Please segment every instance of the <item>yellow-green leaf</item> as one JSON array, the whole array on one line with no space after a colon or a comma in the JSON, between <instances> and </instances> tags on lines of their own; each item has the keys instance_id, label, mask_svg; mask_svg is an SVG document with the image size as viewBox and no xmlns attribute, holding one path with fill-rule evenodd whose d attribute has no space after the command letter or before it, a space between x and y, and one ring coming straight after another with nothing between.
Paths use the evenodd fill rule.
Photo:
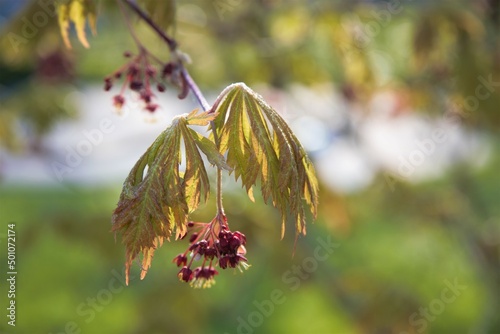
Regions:
<instances>
[{"instance_id":1,"label":"yellow-green leaf","mask_svg":"<svg viewBox=\"0 0 500 334\"><path fill-rule=\"evenodd\" d=\"M70 25L69 12L69 6L66 4L59 4L57 7L58 21L60 29L61 35L65 44L68 49L71 49L71 44L69 40L69 29Z\"/></svg>"},{"instance_id":2,"label":"yellow-green leaf","mask_svg":"<svg viewBox=\"0 0 500 334\"><path fill-rule=\"evenodd\" d=\"M243 83L238 83L227 87L217 99L211 111L218 114L214 122L217 131L220 135L220 152L227 155L227 164L233 168L236 180L241 178L242 185L246 188L248 195L252 199L252 188L260 181L262 195L265 201L270 200L274 206L280 211L282 218L282 233L284 233L284 225L288 214L294 219L296 234L306 234L306 220L305 207L316 217L318 198L318 186L314 168L305 151L298 140L282 117L259 96Z\"/></svg>"},{"instance_id":3,"label":"yellow-green leaf","mask_svg":"<svg viewBox=\"0 0 500 334\"><path fill-rule=\"evenodd\" d=\"M205 151L208 146L188 125L189 116L181 116L175 118L171 126L161 134L136 163L124 183L123 188L119 201L112 218L112 231L119 233L126 248L126 275L127 285L131 264L138 255L142 253L141 279L145 277L155 250L159 246L175 232L176 238L185 235L188 214L196 209L201 202L207 200L210 189L209 181L200 151ZM184 143L185 165L185 170L181 172L180 167L182 161L181 150L181 139ZM214 158L221 165L225 165L219 159L224 157Z\"/></svg>"},{"instance_id":4,"label":"yellow-green leaf","mask_svg":"<svg viewBox=\"0 0 500 334\"><path fill-rule=\"evenodd\" d=\"M212 141L193 130L189 129L198 147L207 157L210 163L220 168L228 171L232 171L232 169L226 162L224 158L217 149L215 145Z\"/></svg>"},{"instance_id":5,"label":"yellow-green leaf","mask_svg":"<svg viewBox=\"0 0 500 334\"><path fill-rule=\"evenodd\" d=\"M96 9L93 0L69 0L57 2L56 7L57 5L58 20L62 38L67 48L71 49L71 43L69 39L69 31L71 23L74 24L78 39L85 48L89 48L90 46L87 39L85 29L87 20L91 30L94 36L96 33Z\"/></svg>"},{"instance_id":6,"label":"yellow-green leaf","mask_svg":"<svg viewBox=\"0 0 500 334\"><path fill-rule=\"evenodd\" d=\"M216 116L216 114L215 113L211 113L205 112L198 113L198 109L195 109L187 115L186 119L189 125L194 125L205 126L209 124L209 122L214 120Z\"/></svg>"}]
</instances>

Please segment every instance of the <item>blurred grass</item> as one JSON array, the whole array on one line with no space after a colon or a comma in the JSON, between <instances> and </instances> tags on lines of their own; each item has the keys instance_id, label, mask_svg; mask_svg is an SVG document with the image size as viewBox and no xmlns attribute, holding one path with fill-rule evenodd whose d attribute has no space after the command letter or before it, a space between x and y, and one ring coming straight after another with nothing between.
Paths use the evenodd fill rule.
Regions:
<instances>
[{"instance_id":1,"label":"blurred grass","mask_svg":"<svg viewBox=\"0 0 500 334\"><path fill-rule=\"evenodd\" d=\"M478 325L486 307L488 289L475 258L464 245L461 235L443 225L443 215L459 214L464 222L479 225L478 216L498 217L498 162L498 157L487 169L474 173L475 196L482 200L486 213L480 214L473 205L456 206L459 196L457 178L452 172L448 178L417 186L399 184L392 193L382 180L366 192L348 197L345 201L352 225L349 232L339 233L327 223L337 215L327 207L320 208L323 214L315 224L309 226L307 237L299 239L296 255L292 260L293 234L279 242L279 225L272 209L251 203L241 204L240 212L229 216L229 221L249 236L248 257L252 267L243 274L221 271L215 286L206 290L195 290L177 280L172 258L187 245L182 241L167 243L156 254L152 268L144 281L137 280L138 266L133 269L135 277L126 289L114 281L123 271L123 248L110 232L110 216L119 194L119 189L1 187L0 194L2 216L17 224L18 270L18 315L19 325L13 333L60 333L71 320L85 333L236 333L239 324L238 317L245 320L258 308L253 304L269 300L271 292L276 289L282 290L286 302L274 306L274 310L255 331L269 333L351 333L417 331L409 323L409 316L440 296L447 280L452 282L456 279L468 288L429 323L430 333L457 333L471 330ZM326 261L318 261L318 269L300 277L298 288L282 278L285 273L302 264L304 259L313 256L319 238L327 240L328 235L340 245ZM248 201L241 190L233 195L226 195L226 208ZM117 291L109 293L111 281ZM2 251L2 264L7 259Z\"/></svg>"}]
</instances>

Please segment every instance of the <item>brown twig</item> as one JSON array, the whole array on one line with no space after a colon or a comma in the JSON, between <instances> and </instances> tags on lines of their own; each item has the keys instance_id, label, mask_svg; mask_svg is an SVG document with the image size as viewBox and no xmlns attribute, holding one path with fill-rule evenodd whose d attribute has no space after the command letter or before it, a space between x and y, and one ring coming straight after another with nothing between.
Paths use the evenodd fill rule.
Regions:
<instances>
[{"instance_id":1,"label":"brown twig","mask_svg":"<svg viewBox=\"0 0 500 334\"><path fill-rule=\"evenodd\" d=\"M163 31L158 25L154 23L148 14L147 14L131 0L123 0L123 2L129 6L131 10L132 10L150 26L167 44L171 52L175 51L177 47L177 43L174 39L170 37L165 33Z\"/></svg>"}]
</instances>

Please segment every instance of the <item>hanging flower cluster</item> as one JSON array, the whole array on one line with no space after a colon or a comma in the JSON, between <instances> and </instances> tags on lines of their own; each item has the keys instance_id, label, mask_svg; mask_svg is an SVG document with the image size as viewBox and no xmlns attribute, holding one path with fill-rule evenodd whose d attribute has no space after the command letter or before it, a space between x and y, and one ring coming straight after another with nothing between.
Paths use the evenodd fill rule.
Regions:
<instances>
[{"instance_id":1,"label":"hanging flower cluster","mask_svg":"<svg viewBox=\"0 0 500 334\"><path fill-rule=\"evenodd\" d=\"M238 231L232 233L227 224L227 220L225 216L218 216L209 223L196 222L189 222L188 227L193 230L189 240L190 245L185 252L176 256L173 261L178 267L182 267L178 274L180 281L188 282L194 287L198 288L202 287L204 288L209 287L215 283L214 277L219 274L215 267L216 266L222 269L231 268L247 269L249 266L245 257L246 251L245 246L246 242L246 238L244 234ZM192 269L193 261L202 260L201 266Z\"/></svg>"},{"instance_id":2,"label":"hanging flower cluster","mask_svg":"<svg viewBox=\"0 0 500 334\"><path fill-rule=\"evenodd\" d=\"M124 93L127 88L139 94L139 99L144 103L144 110L154 113L159 106L153 102L155 87L158 92L166 92L165 80L167 80L180 89L179 98L183 98L187 96L188 88L185 78L181 75L180 67L178 62L171 62L163 63L144 49L138 55L134 55L128 51L124 53L124 57L130 60L110 75L104 78L104 90L109 91L117 80L124 78L119 94L113 96L113 104L119 111L125 103ZM157 64L153 66L153 61Z\"/></svg>"}]
</instances>

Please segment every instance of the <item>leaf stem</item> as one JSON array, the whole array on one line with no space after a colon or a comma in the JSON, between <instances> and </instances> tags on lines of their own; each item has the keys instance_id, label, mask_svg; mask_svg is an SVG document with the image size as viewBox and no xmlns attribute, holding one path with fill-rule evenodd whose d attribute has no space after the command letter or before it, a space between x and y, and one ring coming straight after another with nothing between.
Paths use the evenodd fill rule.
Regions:
<instances>
[{"instance_id":1,"label":"leaf stem","mask_svg":"<svg viewBox=\"0 0 500 334\"><path fill-rule=\"evenodd\" d=\"M217 211L218 215L224 215L224 212L222 198L222 170L219 168L217 168L216 187L216 203Z\"/></svg>"}]
</instances>

